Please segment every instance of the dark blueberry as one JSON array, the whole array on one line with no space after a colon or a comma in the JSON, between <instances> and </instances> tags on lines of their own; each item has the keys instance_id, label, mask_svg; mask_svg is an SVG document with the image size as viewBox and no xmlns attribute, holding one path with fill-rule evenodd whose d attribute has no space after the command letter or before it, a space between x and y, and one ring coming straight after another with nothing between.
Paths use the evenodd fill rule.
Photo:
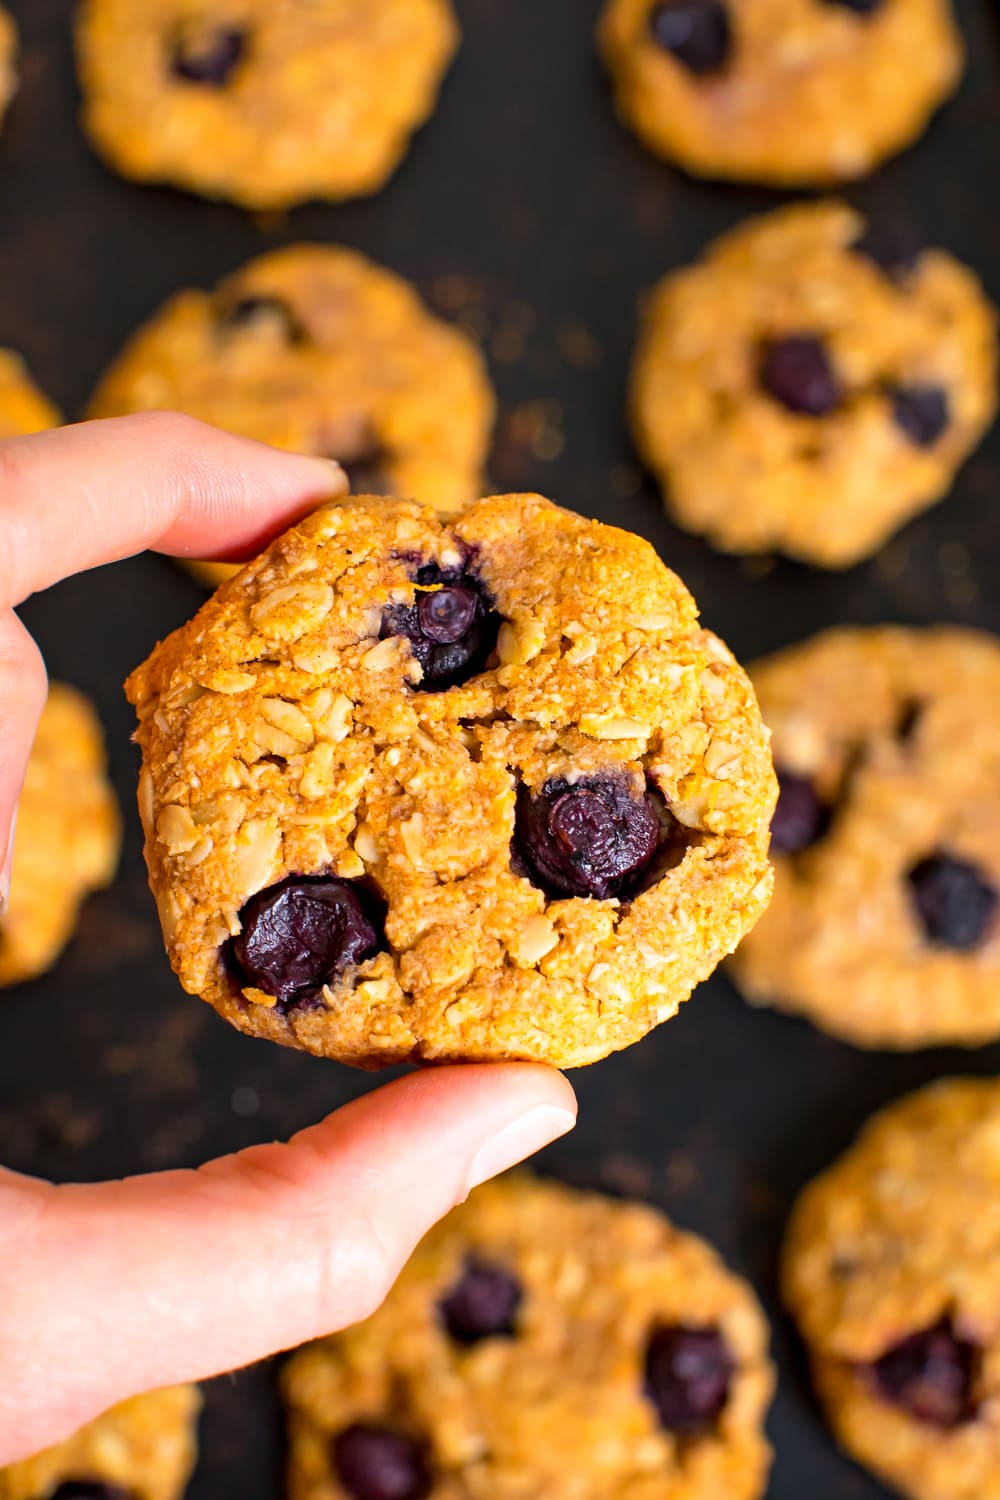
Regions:
<instances>
[{"instance_id":1,"label":"dark blueberry","mask_svg":"<svg viewBox=\"0 0 1000 1500\"><path fill-rule=\"evenodd\" d=\"M809 334L801 334L773 340L764 347L759 369L760 384L769 395L793 412L814 416L824 416L833 411L840 402L841 393L837 379L823 343L819 338Z\"/></svg>"},{"instance_id":2,"label":"dark blueberry","mask_svg":"<svg viewBox=\"0 0 1000 1500\"><path fill-rule=\"evenodd\" d=\"M441 690L465 681L483 669L496 644L501 621L483 584L474 574L457 570L443 570L433 563L420 568L416 576L416 593L413 605L390 605L383 612L381 637L403 636L409 641L412 653L423 669L423 676L418 688L425 690Z\"/></svg>"},{"instance_id":3,"label":"dark blueberry","mask_svg":"<svg viewBox=\"0 0 1000 1500\"><path fill-rule=\"evenodd\" d=\"M215 87L223 87L246 54L248 37L245 31L235 28L223 27L213 32L195 37L179 36L174 42L170 64L174 74L187 82Z\"/></svg>"},{"instance_id":4,"label":"dark blueberry","mask_svg":"<svg viewBox=\"0 0 1000 1500\"><path fill-rule=\"evenodd\" d=\"M394 493L395 485L390 473L389 454L378 445L374 444L348 458L341 457L335 453L327 455L336 459L346 473L352 494L361 495L390 495Z\"/></svg>"},{"instance_id":5,"label":"dark blueberry","mask_svg":"<svg viewBox=\"0 0 1000 1500\"><path fill-rule=\"evenodd\" d=\"M908 1337L884 1354L870 1366L873 1385L884 1399L904 1409L918 1421L942 1428L952 1428L972 1419L976 1411L972 1390L977 1351L974 1345L959 1338L946 1318L934 1326Z\"/></svg>"},{"instance_id":6,"label":"dark blueberry","mask_svg":"<svg viewBox=\"0 0 1000 1500\"><path fill-rule=\"evenodd\" d=\"M898 426L916 446L924 448L932 447L946 430L949 424L949 405L947 392L940 387L931 385L893 386L889 391L895 421Z\"/></svg>"},{"instance_id":7,"label":"dark blueberry","mask_svg":"<svg viewBox=\"0 0 1000 1500\"><path fill-rule=\"evenodd\" d=\"M516 1316L522 1300L522 1288L518 1279L503 1267L472 1255L467 1258L461 1276L440 1301L440 1311L443 1323L452 1339L463 1345L472 1345L491 1337L512 1337L515 1332Z\"/></svg>"},{"instance_id":8,"label":"dark blueberry","mask_svg":"<svg viewBox=\"0 0 1000 1500\"><path fill-rule=\"evenodd\" d=\"M49 1500L134 1500L133 1492L119 1486L95 1479L83 1478L70 1478L62 1481L56 1489L52 1491Z\"/></svg>"},{"instance_id":9,"label":"dark blueberry","mask_svg":"<svg viewBox=\"0 0 1000 1500\"><path fill-rule=\"evenodd\" d=\"M519 786L515 818L515 847L533 882L553 895L589 896L604 899L632 886L652 859L659 843L660 825L653 799L647 792L636 798L625 781L593 777L571 784L564 780L549 780L536 796Z\"/></svg>"},{"instance_id":10,"label":"dark blueberry","mask_svg":"<svg viewBox=\"0 0 1000 1500\"><path fill-rule=\"evenodd\" d=\"M245 296L220 308L217 320L218 329L226 333L262 326L268 324L280 328L282 335L289 343L299 344L305 341L306 333L303 325L288 304L275 295Z\"/></svg>"},{"instance_id":11,"label":"dark blueberry","mask_svg":"<svg viewBox=\"0 0 1000 1500\"><path fill-rule=\"evenodd\" d=\"M423 1500L430 1490L430 1478L425 1457L419 1445L407 1435L391 1428L365 1423L357 1423L338 1434L333 1442L333 1461L340 1483L353 1500Z\"/></svg>"},{"instance_id":12,"label":"dark blueberry","mask_svg":"<svg viewBox=\"0 0 1000 1500\"><path fill-rule=\"evenodd\" d=\"M649 28L654 39L663 49L670 52L691 72L699 76L721 71L729 57L732 44L731 28L728 10L722 0L668 0L655 6L649 16Z\"/></svg>"},{"instance_id":13,"label":"dark blueberry","mask_svg":"<svg viewBox=\"0 0 1000 1500\"><path fill-rule=\"evenodd\" d=\"M974 950L984 939L995 918L1000 897L997 891L975 865L943 853L936 853L915 864L908 873L909 889L927 939L932 944L960 951Z\"/></svg>"},{"instance_id":14,"label":"dark blueberry","mask_svg":"<svg viewBox=\"0 0 1000 1500\"><path fill-rule=\"evenodd\" d=\"M656 1408L661 1424L668 1432L690 1434L709 1429L715 1424L726 1403L734 1370L733 1358L717 1328L696 1328L680 1326L662 1326L653 1330L647 1347L645 1370L645 1392Z\"/></svg>"},{"instance_id":15,"label":"dark blueberry","mask_svg":"<svg viewBox=\"0 0 1000 1500\"><path fill-rule=\"evenodd\" d=\"M810 779L778 767L779 796L771 824L771 844L774 851L787 854L799 853L817 842L828 828L829 812L818 796Z\"/></svg>"},{"instance_id":16,"label":"dark blueberry","mask_svg":"<svg viewBox=\"0 0 1000 1500\"><path fill-rule=\"evenodd\" d=\"M355 885L330 877L291 877L253 896L240 911L241 932L232 942L233 955L245 982L276 998L288 1010L299 1003L308 1003L322 987L346 969L373 955L383 945L379 920L373 909L374 902Z\"/></svg>"},{"instance_id":17,"label":"dark blueberry","mask_svg":"<svg viewBox=\"0 0 1000 1500\"><path fill-rule=\"evenodd\" d=\"M869 221L864 230L851 247L856 253L866 256L888 274L894 277L905 276L916 269L924 249L923 244L912 227L898 220L885 220L874 222Z\"/></svg>"}]
</instances>

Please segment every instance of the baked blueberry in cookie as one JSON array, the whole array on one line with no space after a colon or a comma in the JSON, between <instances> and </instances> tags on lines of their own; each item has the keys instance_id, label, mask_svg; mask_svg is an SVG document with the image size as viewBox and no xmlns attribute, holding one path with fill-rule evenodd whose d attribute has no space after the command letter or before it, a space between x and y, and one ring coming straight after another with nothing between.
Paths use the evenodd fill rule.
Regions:
<instances>
[{"instance_id":1,"label":"baked blueberry in cookie","mask_svg":"<svg viewBox=\"0 0 1000 1500\"><path fill-rule=\"evenodd\" d=\"M573 782L563 779L549 781L535 794L519 787L515 819L515 848L531 879L552 894L607 898L635 885L657 851L661 825L652 795L644 790L637 792L620 779L597 777Z\"/></svg>"},{"instance_id":2,"label":"baked blueberry in cookie","mask_svg":"<svg viewBox=\"0 0 1000 1500\"><path fill-rule=\"evenodd\" d=\"M441 1299L440 1310L443 1323L452 1339L463 1345L471 1346L484 1339L515 1336L518 1311L523 1298L523 1289L518 1279L505 1267L478 1255L470 1255L463 1265L457 1279Z\"/></svg>"},{"instance_id":3,"label":"baked blueberry in cookie","mask_svg":"<svg viewBox=\"0 0 1000 1500\"><path fill-rule=\"evenodd\" d=\"M771 825L771 847L775 852L783 854L796 854L810 847L819 840L829 824L829 811L820 799L811 780L777 765L779 795Z\"/></svg>"},{"instance_id":4,"label":"baked blueberry in cookie","mask_svg":"<svg viewBox=\"0 0 1000 1500\"><path fill-rule=\"evenodd\" d=\"M1000 901L997 889L974 863L939 852L918 861L909 871L907 877L913 901L928 941L938 946L959 951L978 949L994 923Z\"/></svg>"},{"instance_id":5,"label":"baked blueberry in cookie","mask_svg":"<svg viewBox=\"0 0 1000 1500\"><path fill-rule=\"evenodd\" d=\"M680 1326L661 1326L654 1330L646 1351L646 1391L655 1406L662 1426L672 1433L690 1433L711 1428L717 1421L726 1403L733 1374L733 1360L718 1329Z\"/></svg>"},{"instance_id":6,"label":"baked blueberry in cookie","mask_svg":"<svg viewBox=\"0 0 1000 1500\"><path fill-rule=\"evenodd\" d=\"M245 31L231 27L200 29L195 32L181 30L175 38L171 51L171 69L177 77L190 83L220 88L227 84L247 52L248 37Z\"/></svg>"},{"instance_id":7,"label":"baked blueberry in cookie","mask_svg":"<svg viewBox=\"0 0 1000 1500\"><path fill-rule=\"evenodd\" d=\"M731 47L731 29L728 11L724 0L667 0L656 5L649 14L650 31L657 44L671 53L692 73L697 75L717 73L725 64Z\"/></svg>"},{"instance_id":8,"label":"baked blueberry in cookie","mask_svg":"<svg viewBox=\"0 0 1000 1500\"><path fill-rule=\"evenodd\" d=\"M977 1351L973 1344L957 1336L946 1317L932 1327L910 1335L878 1357L870 1366L872 1381L877 1392L887 1400L901 1407L919 1422L948 1430L972 1419L977 1411L973 1396L973 1375Z\"/></svg>"},{"instance_id":9,"label":"baked blueberry in cookie","mask_svg":"<svg viewBox=\"0 0 1000 1500\"><path fill-rule=\"evenodd\" d=\"M421 667L420 689L437 692L465 681L483 669L494 649L502 622L482 581L461 566L443 569L434 563L420 567L415 574L415 596L413 604L390 604L383 613L380 633L382 639L400 638L407 641L413 658Z\"/></svg>"},{"instance_id":10,"label":"baked blueberry in cookie","mask_svg":"<svg viewBox=\"0 0 1000 1500\"><path fill-rule=\"evenodd\" d=\"M356 1423L335 1436L332 1446L333 1463L337 1478L351 1500L423 1500L430 1490L430 1480L424 1456L417 1442L405 1433L369 1423Z\"/></svg>"}]
</instances>

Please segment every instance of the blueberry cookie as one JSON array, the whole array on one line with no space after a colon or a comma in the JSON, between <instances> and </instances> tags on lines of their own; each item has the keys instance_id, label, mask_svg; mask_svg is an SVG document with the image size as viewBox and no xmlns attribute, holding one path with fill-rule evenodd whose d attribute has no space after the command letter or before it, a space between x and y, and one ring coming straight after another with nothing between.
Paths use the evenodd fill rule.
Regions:
<instances>
[{"instance_id":1,"label":"blueberry cookie","mask_svg":"<svg viewBox=\"0 0 1000 1500\"><path fill-rule=\"evenodd\" d=\"M458 42L458 26L450 0L329 0L280 4L264 0L81 0L77 26L77 54L83 98L83 124L99 152L123 175L145 181L168 182L209 197L224 198L255 210L280 210L312 198L337 200L374 192L384 184L406 152L411 135L433 110L440 82Z\"/></svg>"},{"instance_id":2,"label":"blueberry cookie","mask_svg":"<svg viewBox=\"0 0 1000 1500\"><path fill-rule=\"evenodd\" d=\"M21 358L10 350L0 349L0 440L35 433L58 425L61 416L34 384Z\"/></svg>"},{"instance_id":3,"label":"blueberry cookie","mask_svg":"<svg viewBox=\"0 0 1000 1500\"><path fill-rule=\"evenodd\" d=\"M179 1386L136 1397L112 1409L65 1441L31 1459L0 1470L0 1500L180 1500L194 1465L196 1453L196 1425L201 1397L194 1386Z\"/></svg>"},{"instance_id":4,"label":"blueberry cookie","mask_svg":"<svg viewBox=\"0 0 1000 1500\"><path fill-rule=\"evenodd\" d=\"M838 1439L851 1454L911 1500L994 1500L1000 1493L1000 1157L1000 1084L995 1080L948 1080L916 1093L876 1115L844 1157L805 1190L792 1216L784 1251L783 1291L809 1350L819 1394Z\"/></svg>"},{"instance_id":5,"label":"blueberry cookie","mask_svg":"<svg viewBox=\"0 0 1000 1500\"><path fill-rule=\"evenodd\" d=\"M110 883L116 869L120 842L120 820L116 800L107 779L102 730L90 702L70 687L54 683L39 724L18 807L9 905L0 919L0 987L40 975L52 966L71 936L81 904L89 893Z\"/></svg>"},{"instance_id":6,"label":"blueberry cookie","mask_svg":"<svg viewBox=\"0 0 1000 1500\"><path fill-rule=\"evenodd\" d=\"M17 44L17 33L15 25L8 11L0 5L0 124L8 106L16 91L18 82L16 66Z\"/></svg>"},{"instance_id":7,"label":"blueberry cookie","mask_svg":"<svg viewBox=\"0 0 1000 1500\"><path fill-rule=\"evenodd\" d=\"M430 314L408 283L351 250L302 244L253 260L211 292L185 291L174 297L132 341L96 391L90 415L113 416L157 408L178 409L215 425L285 449L339 459L356 492L401 494L450 511L480 494L494 411L493 393L479 352L463 333ZM214 582L234 570L205 564Z\"/></svg>"},{"instance_id":8,"label":"blueberry cookie","mask_svg":"<svg viewBox=\"0 0 1000 1500\"><path fill-rule=\"evenodd\" d=\"M829 568L850 565L875 551L903 522L941 498L995 414L997 377L996 315L975 276L943 251L923 249L898 225L869 223L844 203L828 202L783 209L740 226L717 241L697 265L668 275L647 299L631 382L631 416L637 445L663 486L666 504L680 524L733 552L774 550Z\"/></svg>"},{"instance_id":9,"label":"blueberry cookie","mask_svg":"<svg viewBox=\"0 0 1000 1500\"><path fill-rule=\"evenodd\" d=\"M219 591L128 680L144 762L139 788L147 858L169 954L181 982L243 1031L366 1067L411 1059L538 1059L565 1066L589 1063L636 1040L669 1016L757 919L771 892L767 831L776 791L766 737L748 681L722 642L698 626L695 602L643 539L571 514L535 495L481 499L450 519L414 503L367 496L324 506L289 531Z\"/></svg>"},{"instance_id":10,"label":"blueberry cookie","mask_svg":"<svg viewBox=\"0 0 1000 1500\"><path fill-rule=\"evenodd\" d=\"M607 0L599 28L599 45L611 73L618 113L652 150L698 175L782 186L817 186L861 177L921 136L935 110L957 88L965 54L949 0Z\"/></svg>"},{"instance_id":11,"label":"blueberry cookie","mask_svg":"<svg viewBox=\"0 0 1000 1500\"><path fill-rule=\"evenodd\" d=\"M732 961L733 974L749 1000L806 1015L820 1027L857 1045L904 1048L951 1044L977 1046L1000 1036L1000 642L967 629L836 629L759 664L751 671L772 740L781 791L772 827L775 891L772 908Z\"/></svg>"},{"instance_id":12,"label":"blueberry cookie","mask_svg":"<svg viewBox=\"0 0 1000 1500\"><path fill-rule=\"evenodd\" d=\"M540 1497L550 1500L606 1500L610 1496L680 1500L754 1500L765 1488L771 1455L761 1429L773 1386L766 1321L752 1292L701 1239L678 1231L653 1209L518 1176L482 1187L425 1239L378 1313L357 1328L304 1348L285 1367L283 1385L290 1412L290 1500L450 1500L454 1497Z\"/></svg>"}]
</instances>

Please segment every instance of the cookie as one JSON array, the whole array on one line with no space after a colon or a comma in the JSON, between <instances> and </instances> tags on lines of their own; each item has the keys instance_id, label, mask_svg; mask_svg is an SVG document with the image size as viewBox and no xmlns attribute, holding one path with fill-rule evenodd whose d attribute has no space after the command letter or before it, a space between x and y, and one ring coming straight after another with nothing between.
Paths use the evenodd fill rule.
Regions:
<instances>
[{"instance_id":1,"label":"cookie","mask_svg":"<svg viewBox=\"0 0 1000 1500\"><path fill-rule=\"evenodd\" d=\"M89 893L110 883L116 869L121 835L119 811L107 777L102 730L90 702L69 686L54 683L39 724L18 807L10 895L7 911L0 917L0 987L41 975L53 965L72 934L81 904Z\"/></svg>"},{"instance_id":2,"label":"cookie","mask_svg":"<svg viewBox=\"0 0 1000 1500\"><path fill-rule=\"evenodd\" d=\"M338 458L357 492L397 493L450 510L479 495L494 415L494 397L480 353L464 334L431 314L408 283L351 250L302 244L255 259L227 279L213 292L185 291L174 297L132 340L98 388L91 405L92 416L114 416L158 408L177 409L231 431L293 451ZM202 565L213 583L235 570L218 565Z\"/></svg>"},{"instance_id":3,"label":"cookie","mask_svg":"<svg viewBox=\"0 0 1000 1500\"><path fill-rule=\"evenodd\" d=\"M599 47L610 70L618 113L650 149L698 175L781 186L818 186L861 177L920 137L935 110L956 88L963 69L964 49L949 0L665 0L607 0L599 27Z\"/></svg>"},{"instance_id":4,"label":"cookie","mask_svg":"<svg viewBox=\"0 0 1000 1500\"><path fill-rule=\"evenodd\" d=\"M0 5L0 124L8 105L16 92L18 81L16 66L17 44L17 31L13 20L8 11Z\"/></svg>"},{"instance_id":5,"label":"cookie","mask_svg":"<svg viewBox=\"0 0 1000 1500\"><path fill-rule=\"evenodd\" d=\"M823 567L845 567L876 551L901 524L942 497L996 412L997 316L974 275L943 251L924 249L897 225L871 223L845 204L830 202L787 208L750 221L720 238L696 266L669 274L646 300L631 382L631 417L637 446L663 486L666 504L679 523L733 552L778 551Z\"/></svg>"},{"instance_id":6,"label":"cookie","mask_svg":"<svg viewBox=\"0 0 1000 1500\"><path fill-rule=\"evenodd\" d=\"M78 65L83 96L83 124L97 150L125 177L173 184L209 197L227 199L253 210L280 210L312 198L338 200L375 192L386 182L407 150L411 135L433 110L440 83L458 43L459 29L450 0L326 0L321 4L276 5L269 0L163 0L81 0L76 31Z\"/></svg>"},{"instance_id":7,"label":"cookie","mask_svg":"<svg viewBox=\"0 0 1000 1500\"><path fill-rule=\"evenodd\" d=\"M0 349L0 440L35 433L60 424L60 414L34 384L21 358L10 350Z\"/></svg>"},{"instance_id":8,"label":"cookie","mask_svg":"<svg viewBox=\"0 0 1000 1500\"><path fill-rule=\"evenodd\" d=\"M151 880L171 960L182 984L243 1031L366 1067L410 1059L535 1059L573 1067L630 1044L669 1016L756 920L771 892L766 849L775 789L767 740L748 681L726 648L698 624L694 600L643 539L566 512L536 495L508 495L477 501L450 520L414 503L363 496L317 509L224 586L128 680L144 760L139 792Z\"/></svg>"},{"instance_id":9,"label":"cookie","mask_svg":"<svg viewBox=\"0 0 1000 1500\"><path fill-rule=\"evenodd\" d=\"M836 629L764 661L751 670L765 719L770 726L781 792L773 823L772 854L776 872L774 904L733 960L732 973L749 1000L805 1015L824 1030L860 1046L903 1048L982 1044L1000 1036L1000 642L969 629Z\"/></svg>"},{"instance_id":10,"label":"cookie","mask_svg":"<svg viewBox=\"0 0 1000 1500\"><path fill-rule=\"evenodd\" d=\"M1000 1081L967 1079L938 1082L877 1114L843 1158L805 1190L792 1216L783 1257L783 1294L807 1344L819 1393L833 1429L846 1450L911 1500L994 1500L1000 1493L1000 1260Z\"/></svg>"},{"instance_id":11,"label":"cookie","mask_svg":"<svg viewBox=\"0 0 1000 1500\"><path fill-rule=\"evenodd\" d=\"M0 1470L0 1500L180 1500L194 1465L196 1454L196 1422L201 1402L197 1387L181 1386L143 1395L119 1405L60 1444L28 1460Z\"/></svg>"},{"instance_id":12,"label":"cookie","mask_svg":"<svg viewBox=\"0 0 1000 1500\"><path fill-rule=\"evenodd\" d=\"M516 1175L479 1189L424 1240L378 1313L358 1327L307 1347L287 1363L282 1382L290 1416L289 1500L440 1500L546 1496L546 1500L655 1500L753 1500L765 1487L771 1454L761 1429L773 1386L766 1321L750 1288L700 1239L679 1231L653 1209Z\"/></svg>"}]
</instances>

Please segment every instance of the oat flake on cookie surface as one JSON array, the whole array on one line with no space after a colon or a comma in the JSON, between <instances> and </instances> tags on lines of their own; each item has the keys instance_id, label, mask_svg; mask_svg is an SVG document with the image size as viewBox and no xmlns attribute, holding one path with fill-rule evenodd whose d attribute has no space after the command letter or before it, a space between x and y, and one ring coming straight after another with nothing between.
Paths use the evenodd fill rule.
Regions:
<instances>
[{"instance_id":1,"label":"oat flake on cookie surface","mask_svg":"<svg viewBox=\"0 0 1000 1500\"><path fill-rule=\"evenodd\" d=\"M748 680L723 643L699 626L694 600L643 539L570 513L533 494L481 499L449 519L415 503L365 496L325 506L292 528L227 584L128 680L144 759L139 793L150 876L171 960L182 984L243 1031L367 1067L408 1059L538 1059L565 1066L587 1064L635 1041L670 1015L759 918L771 891L767 832L776 792L767 739Z\"/></svg>"}]
</instances>

